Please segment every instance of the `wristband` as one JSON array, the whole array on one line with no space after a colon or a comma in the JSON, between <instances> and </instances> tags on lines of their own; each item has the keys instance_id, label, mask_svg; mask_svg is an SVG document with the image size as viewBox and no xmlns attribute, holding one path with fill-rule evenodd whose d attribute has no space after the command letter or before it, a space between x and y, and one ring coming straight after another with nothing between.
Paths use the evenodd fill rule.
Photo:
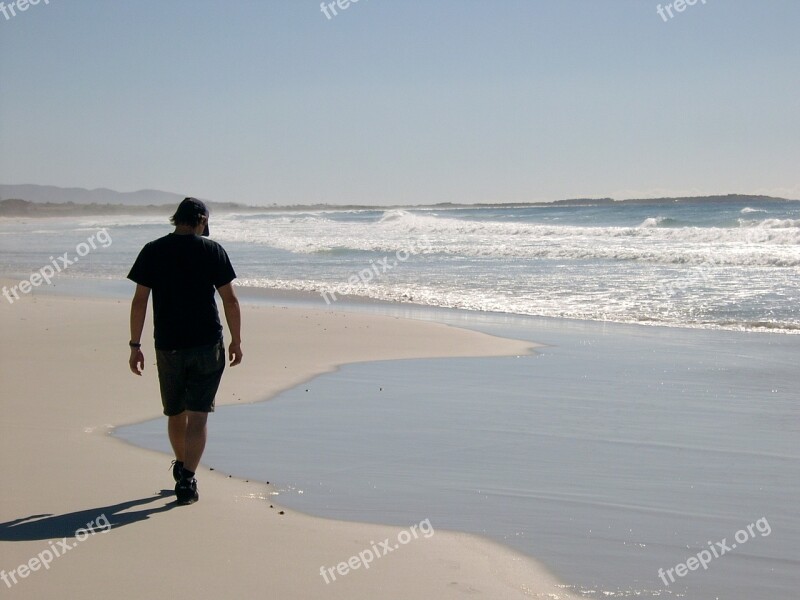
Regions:
<instances>
[{"instance_id":1,"label":"wristband","mask_svg":"<svg viewBox=\"0 0 800 600\"><path fill-rule=\"evenodd\" d=\"M135 343L132 341L129 342L129 347L133 349L137 349L141 348L141 343Z\"/></svg>"}]
</instances>

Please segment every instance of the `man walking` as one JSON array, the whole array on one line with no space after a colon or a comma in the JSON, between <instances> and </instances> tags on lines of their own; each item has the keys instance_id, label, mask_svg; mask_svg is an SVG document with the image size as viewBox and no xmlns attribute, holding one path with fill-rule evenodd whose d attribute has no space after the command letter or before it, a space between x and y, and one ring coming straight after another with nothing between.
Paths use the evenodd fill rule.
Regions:
<instances>
[{"instance_id":1,"label":"man walking","mask_svg":"<svg viewBox=\"0 0 800 600\"><path fill-rule=\"evenodd\" d=\"M163 411L168 418L168 436L175 455L173 470L178 504L191 504L199 499L195 474L206 444L208 413L213 412L215 397L225 366L225 355L221 324L214 294L216 289L222 300L226 319L232 339L227 352L231 367L242 361L240 307L232 285L236 276L227 254L221 245L204 237L209 235L208 221L209 212L204 203L194 198L184 198L171 220L175 232L144 245L127 277L137 284L131 306L130 323L131 333L129 367L134 374L141 375L144 365L141 340L150 292L153 291L154 330L156 357Z\"/></svg>"}]
</instances>

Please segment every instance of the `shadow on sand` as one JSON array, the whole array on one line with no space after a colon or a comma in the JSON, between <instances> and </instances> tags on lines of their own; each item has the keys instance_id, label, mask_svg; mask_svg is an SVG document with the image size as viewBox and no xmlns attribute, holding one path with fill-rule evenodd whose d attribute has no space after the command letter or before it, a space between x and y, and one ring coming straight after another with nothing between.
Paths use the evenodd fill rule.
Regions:
<instances>
[{"instance_id":1,"label":"shadow on sand","mask_svg":"<svg viewBox=\"0 0 800 600\"><path fill-rule=\"evenodd\" d=\"M162 490L151 496L111 505L98 507L59 515L47 514L32 515L5 522L0 524L0 541L19 541L48 540L75 537L76 532L94 522L99 526L98 517L106 517L102 523L104 530L108 530L106 522L110 523L110 528L116 528L136 523L147 519L154 514L167 511L178 506L174 499L173 490ZM158 499L173 497L171 502L128 512L123 512L131 508L152 503Z\"/></svg>"}]
</instances>

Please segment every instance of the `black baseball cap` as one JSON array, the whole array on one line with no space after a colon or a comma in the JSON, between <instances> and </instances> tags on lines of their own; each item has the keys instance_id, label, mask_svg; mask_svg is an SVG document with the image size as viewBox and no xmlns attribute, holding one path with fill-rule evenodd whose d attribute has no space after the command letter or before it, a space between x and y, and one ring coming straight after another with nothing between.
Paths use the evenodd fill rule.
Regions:
<instances>
[{"instance_id":1,"label":"black baseball cap","mask_svg":"<svg viewBox=\"0 0 800 600\"><path fill-rule=\"evenodd\" d=\"M193 222L199 216L204 216L208 219L209 211L206 205L201 201L192 197L186 197L180 204L176 212L172 218L173 222L177 223L182 222ZM209 236L209 231L208 220L207 219L202 236Z\"/></svg>"}]
</instances>

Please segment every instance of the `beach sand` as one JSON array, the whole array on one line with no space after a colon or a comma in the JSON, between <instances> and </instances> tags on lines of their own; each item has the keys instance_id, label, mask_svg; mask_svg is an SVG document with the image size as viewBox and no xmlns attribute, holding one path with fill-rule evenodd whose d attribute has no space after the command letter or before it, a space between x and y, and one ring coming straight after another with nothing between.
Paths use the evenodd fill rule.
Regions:
<instances>
[{"instance_id":1,"label":"beach sand","mask_svg":"<svg viewBox=\"0 0 800 600\"><path fill-rule=\"evenodd\" d=\"M270 499L271 487L264 482L242 481L202 466L198 471L200 502L187 508L173 506L170 457L130 446L109 436L112 427L160 416L160 405L149 318L143 343L147 366L141 379L128 371L128 302L114 300L32 295L0 306L4 342L0 354L2 413L0 443L0 565L12 587L0 581L0 590L15 598L73 597L126 598L389 598L571 598L555 579L537 562L478 536L437 530L431 537L422 536L342 576L336 566L388 539L394 543L402 528L326 520L284 509ZM432 323L332 310L244 306L244 364L226 371L216 405L261 401L339 365L351 362L425 357L518 355L528 353L532 345ZM75 531L103 515L114 526L107 532L75 537ZM54 548L62 553L44 569L35 559L24 579L18 567ZM326 584L319 570L331 566L337 579ZM65 537L72 548L66 552L58 542ZM6 574L15 569L16 583ZM214 437L213 415L208 426Z\"/></svg>"}]
</instances>

